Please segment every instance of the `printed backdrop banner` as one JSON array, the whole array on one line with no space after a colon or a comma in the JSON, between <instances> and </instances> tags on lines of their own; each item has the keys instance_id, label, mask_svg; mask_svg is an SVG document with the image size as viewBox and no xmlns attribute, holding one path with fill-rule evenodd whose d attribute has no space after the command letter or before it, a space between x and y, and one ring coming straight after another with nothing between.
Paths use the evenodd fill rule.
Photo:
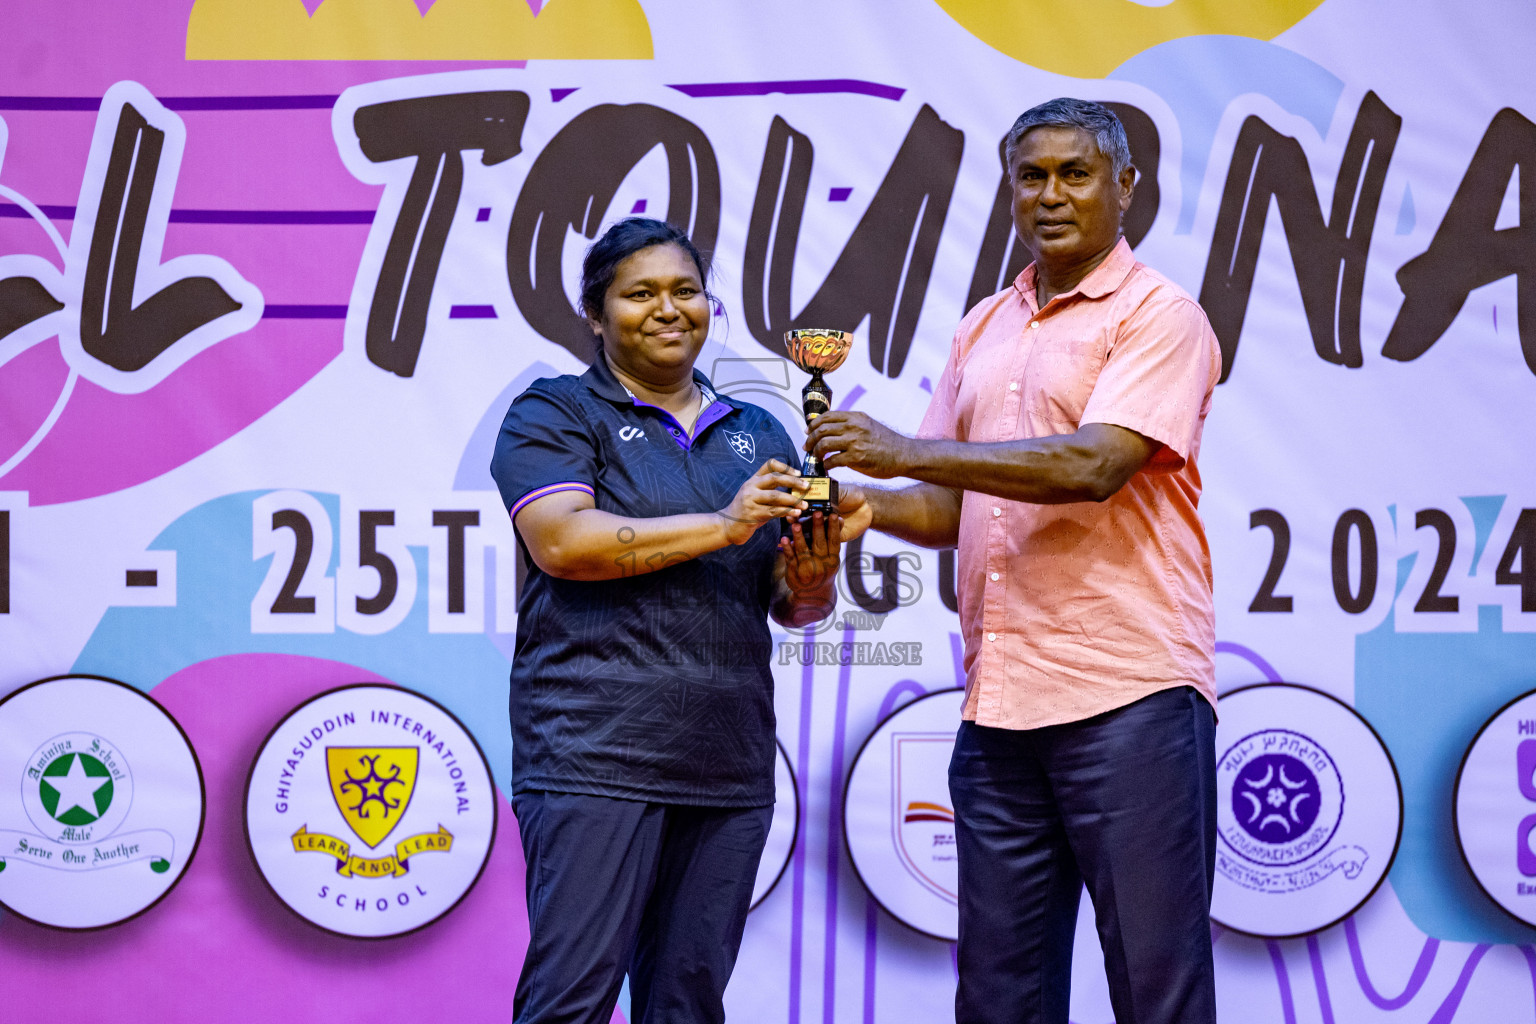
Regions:
<instances>
[{"instance_id":1,"label":"printed backdrop banner","mask_svg":"<svg viewBox=\"0 0 1536 1024\"><path fill-rule=\"evenodd\" d=\"M1063 93L1109 102L1125 120L1140 176L1125 227L1139 257L1200 297L1225 354L1200 466L1215 567L1221 691L1280 681L1316 689L1353 709L1381 742L1368 776L1306 723L1261 721L1233 745L1232 834L1248 850L1373 806L1389 824L1401 787L1401 841L1296 842L1282 875L1245 865L1243 899L1308 899L1306 888L1386 877L1306 936L1254 924L1213 925L1222 1017L1251 1023L1529 1020L1536 980L1532 722L1511 717L1478 765L1476 801L1454 800L1463 757L1486 723L1536 682L1536 82L1528 71L1536 8L1516 0L1280 0L1265 4L913 0L722 5L674 0L126 0L11 0L0 33L0 694L60 674L106 676L146 691L179 721L197 752L208 800L203 840L176 889L142 916L98 932L55 932L0 910L0 968L10 1013L235 1022L318 1010L330 1019L506 1021L526 941L522 864L508 798L507 675L519 574L513 535L486 468L507 403L534 378L582 370L593 348L572 304L583 247L614 219L640 212L682 224L715 260L716 322L699 364L723 391L766 406L797 436L800 373L785 361L781 333L796 326L855 329L856 351L830 380L836 403L914 430L964 310L1011 280L1027 259L1013 239L998 142L1019 111ZM962 683L953 553L912 550L875 533L847 550L838 616L817 630L774 637L779 735L798 789L799 824L777 885L753 912L727 1003L734 1021L943 1021L953 1012L953 944L894 918L847 854L844 819L942 847L951 812L927 762L898 759L907 803L845 809L852 763L882 719L915 699ZM322 932L285 907L254 866L242 819L249 768L277 723L320 692L355 682L404 686L452 712L485 754L500 794L474 810L496 838L483 874L455 908L419 931L376 918ZM421 909L431 872L470 854L440 837L463 830L449 801L381 846L416 838L406 870L332 875L314 898L366 917ZM1105 1024L1112 1016L1086 902L1074 964L1073 1021ZM446 766L448 755L403 730L366 743ZM341 816L301 834L363 848ZM1491 866L1469 872L1458 827Z\"/></svg>"}]
</instances>

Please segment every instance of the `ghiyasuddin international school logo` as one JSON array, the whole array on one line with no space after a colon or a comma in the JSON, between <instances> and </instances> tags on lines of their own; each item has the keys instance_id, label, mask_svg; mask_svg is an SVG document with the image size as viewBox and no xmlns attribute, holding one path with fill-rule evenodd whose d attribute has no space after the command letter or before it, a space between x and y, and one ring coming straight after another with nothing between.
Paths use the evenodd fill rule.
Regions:
<instances>
[{"instance_id":1,"label":"ghiyasuddin international school logo","mask_svg":"<svg viewBox=\"0 0 1536 1024\"><path fill-rule=\"evenodd\" d=\"M274 729L253 765L246 792L246 826L252 853L273 893L300 916L326 930L359 937L384 937L424 927L450 911L472 888L488 858L496 821L496 801L490 774L478 745L452 714L425 697L394 687L362 684L328 692L298 707Z\"/></svg>"},{"instance_id":2,"label":"ghiyasuddin international school logo","mask_svg":"<svg viewBox=\"0 0 1536 1024\"><path fill-rule=\"evenodd\" d=\"M199 766L184 733L154 701L121 683L90 677L68 677L32 684L0 702L0 779L12 779L11 796L0 802L0 903L18 914L55 927L84 929L114 924L148 908L168 891L184 870L201 834L203 795Z\"/></svg>"},{"instance_id":3,"label":"ghiyasuddin international school logo","mask_svg":"<svg viewBox=\"0 0 1536 1024\"><path fill-rule=\"evenodd\" d=\"M343 818L355 837L369 849L379 848L393 832L409 806L414 791L421 750L416 747L368 748L326 747L325 754L331 793ZM350 842L321 832L309 832L304 825L291 836L295 853L317 852L334 858L339 875L364 877L403 876L409 872L411 857L424 852L451 852L454 835L440 824L436 831L414 835L398 840L386 855L374 857L358 856Z\"/></svg>"},{"instance_id":4,"label":"ghiyasuddin international school logo","mask_svg":"<svg viewBox=\"0 0 1536 1024\"><path fill-rule=\"evenodd\" d=\"M1283 683L1236 690L1222 697L1217 749L1218 876L1211 915L1220 923L1253 934L1272 936L1295 935L1323 928L1355 911L1375 890L1395 852L1401 824L1401 797L1395 769L1375 733L1350 707L1320 692Z\"/></svg>"}]
</instances>

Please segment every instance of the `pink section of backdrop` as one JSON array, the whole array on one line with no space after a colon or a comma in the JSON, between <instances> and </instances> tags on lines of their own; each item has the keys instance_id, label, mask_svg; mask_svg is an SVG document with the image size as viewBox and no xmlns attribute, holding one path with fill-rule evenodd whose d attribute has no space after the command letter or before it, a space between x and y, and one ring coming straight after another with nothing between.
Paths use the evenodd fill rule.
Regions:
<instances>
[{"instance_id":1,"label":"pink section of backdrop","mask_svg":"<svg viewBox=\"0 0 1536 1024\"><path fill-rule=\"evenodd\" d=\"M71 501L124 489L168 472L237 433L279 404L341 352L341 319L266 319L253 330L220 342L141 394L118 395L84 382L77 385L57 423L26 458L0 480L3 490L29 491L32 506ZM186 61L184 53L189 2L147 5L21 0L0 33L0 94L29 100L97 100L116 81L135 80L173 106L186 97L336 96L350 85L394 77L489 66L519 66L523 63ZM382 189L358 181L344 168L331 137L329 107L321 106L286 110L182 110L188 140L172 206L179 210L367 213L375 208ZM162 259L203 252L226 260L261 292L268 306L346 306L367 230L366 223L266 224L170 224ZM93 110L28 110L25 103L0 111L8 132L0 184L53 211L53 225L67 241L77 226L65 212L77 203L96 114ZM0 367L0 463L15 453L40 426L60 394L66 371L53 338ZM38 255L59 266L59 254L29 218L7 218L0 225L0 252Z\"/></svg>"},{"instance_id":2,"label":"pink section of backdrop","mask_svg":"<svg viewBox=\"0 0 1536 1024\"><path fill-rule=\"evenodd\" d=\"M275 1021L299 1017L338 1022L453 1021L459 1024L504 1024L511 1019L514 984L528 943L523 889L524 867L514 818L501 794L496 838L485 872L460 905L436 923L408 936L366 941L333 935L313 927L283 906L260 879L245 841L242 822L244 788L249 767L271 728L293 707L319 692L348 683L389 681L346 664L291 655L249 654L216 658L179 671L151 692L184 727L201 761L208 799L202 843L181 881L158 906L122 925L89 934L54 931L9 916L0 932L5 1020L108 1019L125 1024L206 1024L217 1021Z\"/></svg>"}]
</instances>

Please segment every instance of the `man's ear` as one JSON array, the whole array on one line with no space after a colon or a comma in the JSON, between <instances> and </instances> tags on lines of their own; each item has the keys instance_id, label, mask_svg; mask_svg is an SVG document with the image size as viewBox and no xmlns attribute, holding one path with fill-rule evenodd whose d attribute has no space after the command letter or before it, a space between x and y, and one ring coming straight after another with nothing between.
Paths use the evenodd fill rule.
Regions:
<instances>
[{"instance_id":1,"label":"man's ear","mask_svg":"<svg viewBox=\"0 0 1536 1024\"><path fill-rule=\"evenodd\" d=\"M1121 189L1120 208L1122 215L1126 212L1131 204L1137 173L1135 165L1128 165L1120 174L1119 183Z\"/></svg>"}]
</instances>

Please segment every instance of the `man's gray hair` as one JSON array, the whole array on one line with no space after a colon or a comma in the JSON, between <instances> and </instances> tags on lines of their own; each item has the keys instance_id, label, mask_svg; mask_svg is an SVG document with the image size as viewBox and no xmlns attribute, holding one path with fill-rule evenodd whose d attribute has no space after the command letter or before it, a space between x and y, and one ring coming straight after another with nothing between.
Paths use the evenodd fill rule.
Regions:
<instances>
[{"instance_id":1,"label":"man's gray hair","mask_svg":"<svg viewBox=\"0 0 1536 1024\"><path fill-rule=\"evenodd\" d=\"M1108 107L1095 102L1066 97L1061 97L1038 105L1021 114L1010 129L1005 141L1005 159L1010 163L1019 142L1027 132L1036 127L1060 127L1081 129L1094 136L1100 152L1109 159L1113 176L1118 179L1123 170L1131 165L1128 140L1120 119Z\"/></svg>"}]
</instances>

